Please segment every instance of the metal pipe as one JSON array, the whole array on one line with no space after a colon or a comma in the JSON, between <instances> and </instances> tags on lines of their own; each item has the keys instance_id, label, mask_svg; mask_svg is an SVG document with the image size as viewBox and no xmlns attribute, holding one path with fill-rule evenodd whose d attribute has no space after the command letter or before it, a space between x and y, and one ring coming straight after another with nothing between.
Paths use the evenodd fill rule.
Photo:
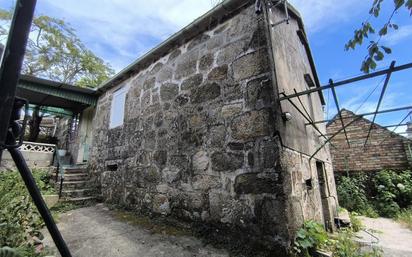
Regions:
<instances>
[{"instance_id":1,"label":"metal pipe","mask_svg":"<svg viewBox=\"0 0 412 257\"><path fill-rule=\"evenodd\" d=\"M309 159L309 162L323 147L337 135L345 128L346 128L361 118L362 117L358 117L356 118L347 124L333 135L326 140L311 156Z\"/></svg>"},{"instance_id":2,"label":"metal pipe","mask_svg":"<svg viewBox=\"0 0 412 257\"><path fill-rule=\"evenodd\" d=\"M62 257L71 257L71 254L53 219L53 218L46 205L36 184L31 172L28 167L26 162L24 158L19 150L14 148L10 148L9 151L12 157L31 196L33 201L36 206L46 225Z\"/></svg>"},{"instance_id":3,"label":"metal pipe","mask_svg":"<svg viewBox=\"0 0 412 257\"><path fill-rule=\"evenodd\" d=\"M376 113L377 114L387 113L406 110L412 109L412 106L405 106L407 107L402 107L390 109L380 111L376 112L372 112L360 114L356 114L353 116L345 116L341 118L343 119L347 119L352 118L358 116L367 116L372 115ZM333 119L325 119L327 120L315 121L314 124L324 123L333 121ZM311 125L310 121L309 123L305 123L305 125Z\"/></svg>"},{"instance_id":4,"label":"metal pipe","mask_svg":"<svg viewBox=\"0 0 412 257\"><path fill-rule=\"evenodd\" d=\"M366 147L371 131L375 122L376 116L377 116L376 112L378 112L382 101L384 96L390 79L392 72L392 70L395 64L395 61L392 61L391 65L389 70L390 70L387 74L378 102L375 112L374 116L373 117L372 122L369 128L367 136L365 140L364 147Z\"/></svg>"},{"instance_id":5,"label":"metal pipe","mask_svg":"<svg viewBox=\"0 0 412 257\"><path fill-rule=\"evenodd\" d=\"M386 126L382 126L378 125L382 128L386 128L397 127L405 126L408 124L406 123L402 123L404 124L399 124ZM363 131L363 129L351 129L350 132L356 132ZM324 135L328 136L333 134L334 133L330 134L327 133ZM400 133L396 133L399 134L400 134ZM402 133L404 132L400 132ZM353 119L353 116L352 117Z\"/></svg>"},{"instance_id":6,"label":"metal pipe","mask_svg":"<svg viewBox=\"0 0 412 257\"><path fill-rule=\"evenodd\" d=\"M341 122L341 123L345 136L348 146L350 149L350 145L346 130L344 126L344 124L341 113L341 108L340 110L338 99L332 79L331 80L330 78L329 83L332 87L331 88L335 104L336 107L338 112L339 118Z\"/></svg>"},{"instance_id":7,"label":"metal pipe","mask_svg":"<svg viewBox=\"0 0 412 257\"><path fill-rule=\"evenodd\" d=\"M383 70L363 75L344 80L342 80L337 82L333 82L335 87L340 86L351 83L379 76L387 74L390 72L395 72L403 70L412 68L412 63L407 63L409 64L406 64ZM310 89L300 92L296 94L286 95L285 93L285 96L279 98L280 102L281 101L299 96L316 92L331 88L331 85L326 85L319 87Z\"/></svg>"},{"instance_id":8,"label":"metal pipe","mask_svg":"<svg viewBox=\"0 0 412 257\"><path fill-rule=\"evenodd\" d=\"M410 112L401 120L397 126L395 126L395 128L391 131L393 134L397 127L398 128L412 113L412 111ZM384 141L385 142L388 137L387 136L377 145L381 145Z\"/></svg>"},{"instance_id":9,"label":"metal pipe","mask_svg":"<svg viewBox=\"0 0 412 257\"><path fill-rule=\"evenodd\" d=\"M295 104L292 100L288 99L289 103L305 118L308 122L311 122L311 119L307 117L306 116ZM328 139L319 129L316 125L312 123L313 124L311 124L318 133L327 140ZM332 143L331 145L333 146Z\"/></svg>"}]
</instances>

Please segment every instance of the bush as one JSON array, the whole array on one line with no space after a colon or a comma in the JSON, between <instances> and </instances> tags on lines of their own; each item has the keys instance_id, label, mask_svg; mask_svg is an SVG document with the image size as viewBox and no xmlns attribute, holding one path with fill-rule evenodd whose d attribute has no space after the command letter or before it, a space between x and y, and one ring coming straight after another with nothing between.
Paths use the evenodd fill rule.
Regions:
<instances>
[{"instance_id":1,"label":"bush","mask_svg":"<svg viewBox=\"0 0 412 257\"><path fill-rule=\"evenodd\" d=\"M374 180L374 185L376 189L376 201L375 207L379 214L385 217L394 217L403 209L407 208L412 205L412 174L410 171L396 172L389 170L383 170L376 174Z\"/></svg>"},{"instance_id":2,"label":"bush","mask_svg":"<svg viewBox=\"0 0 412 257\"><path fill-rule=\"evenodd\" d=\"M308 221L304 223L302 228L298 230L294 244L294 252L300 256L311 256L315 250L323 247L327 243L328 237L327 233L322 225L314 221Z\"/></svg>"},{"instance_id":3,"label":"bush","mask_svg":"<svg viewBox=\"0 0 412 257\"><path fill-rule=\"evenodd\" d=\"M343 230L335 237L329 236L321 224L314 221L307 221L298 231L296 235L293 251L294 255L306 257L315 256L315 250L322 250L329 251L336 257L382 257L383 253L381 249L376 248L371 251L361 251L359 244L355 243L353 240L353 231L349 229Z\"/></svg>"},{"instance_id":4,"label":"bush","mask_svg":"<svg viewBox=\"0 0 412 257\"><path fill-rule=\"evenodd\" d=\"M397 172L389 170L384 170L375 174L371 180L366 174L356 174L349 176L343 176L338 179L337 189L340 205L352 212L356 212L362 215L374 218L378 216L391 217L395 217L401 210L409 208L412 204L412 173L408 171ZM366 188L368 184L370 187Z\"/></svg>"},{"instance_id":5,"label":"bush","mask_svg":"<svg viewBox=\"0 0 412 257\"><path fill-rule=\"evenodd\" d=\"M35 256L34 251L33 243L31 239L35 236L41 239L42 236L39 230L44 226L43 222L26 189L23 181L18 172L2 172L0 175L0 247L6 246L14 248L23 256ZM47 172L39 170L33 171L33 175L38 186L42 192L46 194L53 193L54 190L48 182L49 178Z\"/></svg>"},{"instance_id":6,"label":"bush","mask_svg":"<svg viewBox=\"0 0 412 257\"><path fill-rule=\"evenodd\" d=\"M372 206L369 202L367 198L366 190L367 179L366 175L362 174L358 174L351 176L342 176L338 181L337 192L340 205L348 210L352 212L356 212L363 215L370 217L376 217L377 215Z\"/></svg>"}]
</instances>

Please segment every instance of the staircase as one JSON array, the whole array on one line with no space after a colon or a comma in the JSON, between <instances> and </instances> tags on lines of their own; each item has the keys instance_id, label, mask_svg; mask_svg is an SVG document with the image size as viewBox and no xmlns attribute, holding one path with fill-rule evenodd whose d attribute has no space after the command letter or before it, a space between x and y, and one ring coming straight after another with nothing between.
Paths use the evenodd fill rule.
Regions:
<instances>
[{"instance_id":1,"label":"staircase","mask_svg":"<svg viewBox=\"0 0 412 257\"><path fill-rule=\"evenodd\" d=\"M84 165L65 165L61 168L64 170L64 177L61 189L61 196L60 201L73 203L76 204L84 204L89 202L98 201L97 196L94 189L92 187L90 182L90 178ZM55 186L58 192L60 191L61 176L59 175Z\"/></svg>"}]
</instances>

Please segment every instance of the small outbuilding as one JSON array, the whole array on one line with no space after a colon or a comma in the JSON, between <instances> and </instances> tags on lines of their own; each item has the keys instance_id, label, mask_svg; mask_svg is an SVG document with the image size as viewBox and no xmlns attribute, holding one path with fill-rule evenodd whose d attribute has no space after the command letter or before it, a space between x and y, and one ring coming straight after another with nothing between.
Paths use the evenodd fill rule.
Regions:
<instances>
[{"instance_id":1,"label":"small outbuilding","mask_svg":"<svg viewBox=\"0 0 412 257\"><path fill-rule=\"evenodd\" d=\"M92 140L88 166L96 187L105 201L150 215L165 215L191 222L216 240L233 237L239 246L256 246L269 249L283 257L291 247L295 233L305 220L314 219L325 224L326 228L333 229L337 206L337 200L331 159L328 147L324 147L311 159L312 154L324 142L318 131L327 132L324 125L319 126L318 130L305 125L306 121L291 103L279 101L280 93L290 93L320 86L301 17L296 10L285 1L269 1L226 0L143 56L98 88L99 97L91 128ZM301 103L313 120L323 119L323 97L321 91L300 98Z\"/></svg>"}]
</instances>

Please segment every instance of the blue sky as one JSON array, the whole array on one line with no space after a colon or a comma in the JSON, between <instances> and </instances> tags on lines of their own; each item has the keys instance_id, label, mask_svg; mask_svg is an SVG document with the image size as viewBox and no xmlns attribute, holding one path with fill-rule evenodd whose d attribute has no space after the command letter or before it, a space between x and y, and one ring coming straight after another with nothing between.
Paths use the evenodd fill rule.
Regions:
<instances>
[{"instance_id":1,"label":"blue sky","mask_svg":"<svg viewBox=\"0 0 412 257\"><path fill-rule=\"evenodd\" d=\"M140 56L189 23L212 7L217 0L153 0L149 1L127 0L38 0L36 12L65 20L72 25L85 45L111 65L117 71L122 69ZM360 64L366 53L366 44L355 51L344 52L344 44L353 35L353 30L369 17L368 12L372 0L291 0L295 7L302 13L321 83L326 84L331 77L334 81L360 74ZM379 65L378 69L387 67L392 60L396 60L398 65L407 63L412 61L411 45L412 41L412 19L406 10L402 10L396 15L394 20L400 27L398 31L392 32L382 41L393 49L393 54L386 57L384 62ZM360 106L370 92L382 81L383 77L373 79L338 88L341 107L355 111L359 113L373 111L380 93L381 84L364 104ZM412 104L412 89L409 83L412 79L412 69L393 74L381 108L393 108ZM376 119L378 123L388 125L396 124L408 113L405 111L391 114L381 115ZM393 1L385 0L381 18L370 20L378 25L383 23L390 13ZM13 6L13 0L0 0L0 7L9 8ZM328 113L331 117L336 113L336 109L330 104ZM325 98L331 100L333 95L324 91ZM404 127L396 131L404 131Z\"/></svg>"}]
</instances>

